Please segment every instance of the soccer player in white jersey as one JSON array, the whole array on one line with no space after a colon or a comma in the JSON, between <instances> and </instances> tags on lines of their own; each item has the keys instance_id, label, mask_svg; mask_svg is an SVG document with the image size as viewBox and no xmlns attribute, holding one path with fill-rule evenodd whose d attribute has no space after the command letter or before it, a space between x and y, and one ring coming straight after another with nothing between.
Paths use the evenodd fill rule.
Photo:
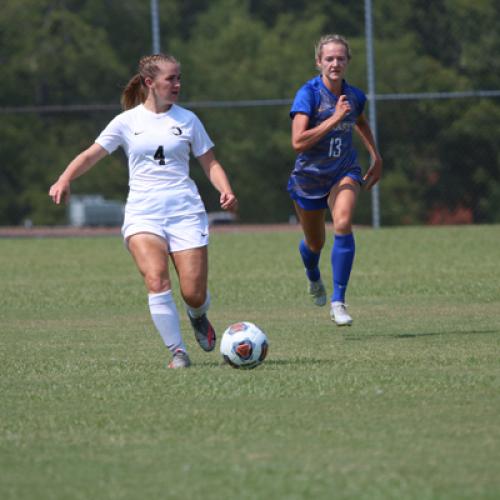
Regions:
<instances>
[{"instance_id":1,"label":"soccer player in white jersey","mask_svg":"<svg viewBox=\"0 0 500 500\"><path fill-rule=\"evenodd\" d=\"M168 262L170 256L178 275L181 293L198 343L206 351L213 351L216 341L215 332L207 317L210 300L207 284L208 266L207 262L208 224L206 211L195 184L189 176L189 156L191 152L198 160L210 181L220 194L221 209L232 211L237 210L237 200L223 168L214 155L213 144L199 119L194 113L177 105L181 84L180 64L171 55L155 54L140 60L137 74L129 81L122 94L122 105L125 110L110 122L91 146L74 158L50 189L49 194L56 204L68 200L72 181L86 172L105 156L122 147L128 157L129 175L129 189L122 232L127 246L145 282L152 319L165 344L172 353L170 368L185 368L191 364L181 334L178 312L172 296Z\"/></svg>"},{"instance_id":2,"label":"soccer player in white jersey","mask_svg":"<svg viewBox=\"0 0 500 500\"><path fill-rule=\"evenodd\" d=\"M333 282L330 310L331 319L339 326L352 325L352 318L346 310L345 295L355 254L355 245L352 230L352 219L357 198L361 184L369 190L381 177L382 161L367 120L363 112L366 98L362 91L348 84L344 78L351 56L348 42L340 35L325 35L318 42L315 52L316 63L320 74L303 85L296 94L290 113L292 120L292 145L298 155L288 183L288 191L293 201L305 238L300 242L299 249L309 282L309 291L315 304L321 306L326 305L326 290L319 271L320 254L325 242L325 210L330 209L334 226L334 243L331 254ZM352 129L359 134L371 157L371 165L364 176L358 163L357 155L352 143Z\"/></svg>"}]
</instances>

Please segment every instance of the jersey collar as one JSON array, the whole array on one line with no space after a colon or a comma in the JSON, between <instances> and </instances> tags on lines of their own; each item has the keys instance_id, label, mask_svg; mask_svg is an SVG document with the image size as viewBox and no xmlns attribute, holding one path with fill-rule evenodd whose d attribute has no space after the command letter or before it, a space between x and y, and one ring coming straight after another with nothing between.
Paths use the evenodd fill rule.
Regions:
<instances>
[{"instance_id":1,"label":"jersey collar","mask_svg":"<svg viewBox=\"0 0 500 500\"><path fill-rule=\"evenodd\" d=\"M320 84L331 96L337 100L339 98L333 93L332 93L324 83L322 79L322 74L317 77L319 80ZM345 79L343 79L342 82L341 91L341 95L345 94L347 89L348 85Z\"/></svg>"}]
</instances>

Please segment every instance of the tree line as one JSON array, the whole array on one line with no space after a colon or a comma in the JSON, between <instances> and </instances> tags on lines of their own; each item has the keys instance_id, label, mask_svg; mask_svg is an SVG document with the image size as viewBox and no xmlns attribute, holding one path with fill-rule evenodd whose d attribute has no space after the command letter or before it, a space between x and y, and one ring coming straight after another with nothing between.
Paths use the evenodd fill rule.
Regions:
<instances>
[{"instance_id":1,"label":"tree line","mask_svg":"<svg viewBox=\"0 0 500 500\"><path fill-rule=\"evenodd\" d=\"M48 188L73 156L89 145L112 117L118 112L121 89L135 72L138 58L151 52L150 2L133 0L4 0L0 25L0 107L3 111L0 122L0 225L18 225L28 218L36 224L61 224L67 220L64 210L51 204L47 194ZM292 99L300 86L315 75L314 44L323 33L339 33L347 36L354 54L348 72L348 81L366 91L366 70L363 2L282 0L158 0L162 51L173 54L182 64L183 83L181 104L234 100ZM381 101L377 103L378 140L385 168L380 188L382 225L413 224L446 221L500 222L500 98ZM476 89L500 89L500 3L496 0L404 0L373 0L377 94L469 91ZM290 145L290 122L288 105L249 107L195 107L215 143L217 155L225 167L240 201L240 219L244 222L278 222L288 220L293 208L284 188L295 157ZM128 175L124 156L116 152L72 185L74 193L100 193L109 199L126 200ZM6 108L97 104L107 105L110 109L72 113L6 112ZM195 161L190 168L209 210L217 210L217 198ZM362 195L356 223L370 224L370 196ZM368 159L361 155L364 167Z\"/></svg>"}]
</instances>

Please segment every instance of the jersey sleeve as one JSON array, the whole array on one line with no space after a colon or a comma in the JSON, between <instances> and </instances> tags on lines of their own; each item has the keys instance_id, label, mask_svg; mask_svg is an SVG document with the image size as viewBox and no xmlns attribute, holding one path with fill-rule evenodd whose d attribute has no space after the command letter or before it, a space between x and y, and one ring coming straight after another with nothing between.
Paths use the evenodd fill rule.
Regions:
<instances>
[{"instance_id":1,"label":"jersey sleeve","mask_svg":"<svg viewBox=\"0 0 500 500\"><path fill-rule=\"evenodd\" d=\"M116 150L120 146L124 146L123 133L123 126L119 115L110 122L100 134L95 141L95 142L101 146L110 154Z\"/></svg>"},{"instance_id":2,"label":"jersey sleeve","mask_svg":"<svg viewBox=\"0 0 500 500\"><path fill-rule=\"evenodd\" d=\"M367 99L365 94L360 90L356 88L357 104L357 108L358 116L362 114L364 112L365 104Z\"/></svg>"},{"instance_id":3,"label":"jersey sleeve","mask_svg":"<svg viewBox=\"0 0 500 500\"><path fill-rule=\"evenodd\" d=\"M304 86L300 88L296 95L294 100L290 112L290 116L292 120L297 113L302 113L308 115L310 118L314 112L314 103L315 101L313 91L308 85L304 85Z\"/></svg>"},{"instance_id":4,"label":"jersey sleeve","mask_svg":"<svg viewBox=\"0 0 500 500\"><path fill-rule=\"evenodd\" d=\"M214 144L208 135L202 123L195 114L193 118L193 123L191 143L191 149L194 156L198 157L202 155L215 146Z\"/></svg>"}]
</instances>

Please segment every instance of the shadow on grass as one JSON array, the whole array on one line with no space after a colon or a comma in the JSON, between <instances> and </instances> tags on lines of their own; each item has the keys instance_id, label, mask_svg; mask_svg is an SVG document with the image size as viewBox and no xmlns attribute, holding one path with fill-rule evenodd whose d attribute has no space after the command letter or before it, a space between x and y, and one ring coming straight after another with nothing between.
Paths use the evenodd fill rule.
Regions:
<instances>
[{"instance_id":1,"label":"shadow on grass","mask_svg":"<svg viewBox=\"0 0 500 500\"><path fill-rule=\"evenodd\" d=\"M303 357L304 358L282 359L275 360L269 359L271 360L266 360L266 364L277 367L291 365L295 366L302 365L307 365L309 366L314 365L318 365L331 364L333 360L329 359L319 359Z\"/></svg>"},{"instance_id":2,"label":"shadow on grass","mask_svg":"<svg viewBox=\"0 0 500 500\"><path fill-rule=\"evenodd\" d=\"M305 357L304 358L282 359L266 359L262 366L279 368L281 366L316 365L331 364L331 359L313 359ZM259 368L259 367L252 369L236 369L223 362L205 361L193 363L193 367L200 367L221 368L239 372L252 372Z\"/></svg>"},{"instance_id":3,"label":"shadow on grass","mask_svg":"<svg viewBox=\"0 0 500 500\"><path fill-rule=\"evenodd\" d=\"M452 331L430 332L421 332L417 333L368 335L348 333L342 335L346 341L365 341L378 338L409 339L424 337L436 337L448 335L470 335L483 334L487 335L500 334L500 330L496 329L490 329L486 330ZM282 366L286 366L315 365L319 366L332 363L330 359L323 359L303 357L304 358L278 359L266 359L264 363L268 368L278 368ZM222 361L216 360L207 360L205 361L198 361L192 366L198 367L221 368L238 372L254 371L256 369L236 369Z\"/></svg>"},{"instance_id":4,"label":"shadow on grass","mask_svg":"<svg viewBox=\"0 0 500 500\"><path fill-rule=\"evenodd\" d=\"M424 337L429 336L461 335L484 334L499 334L500 330L496 329L492 330L487 330L450 331L432 332L427 332L409 333L399 334L367 335L365 336L361 334L347 335L345 337L346 340L351 341L357 341L366 340L374 338L394 338L403 339Z\"/></svg>"}]
</instances>

